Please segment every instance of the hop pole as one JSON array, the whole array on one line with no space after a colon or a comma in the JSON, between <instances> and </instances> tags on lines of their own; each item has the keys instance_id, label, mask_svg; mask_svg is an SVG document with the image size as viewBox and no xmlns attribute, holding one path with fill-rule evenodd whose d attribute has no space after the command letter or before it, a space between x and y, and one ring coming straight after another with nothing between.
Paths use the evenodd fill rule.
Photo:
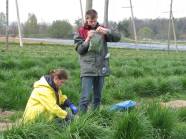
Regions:
<instances>
[{"instance_id":1,"label":"hop pole","mask_svg":"<svg viewBox=\"0 0 186 139\"><path fill-rule=\"evenodd\" d=\"M8 14L9 10L9 2L10 1L6 0L6 46L7 50L9 47L9 12Z\"/></svg>"},{"instance_id":2,"label":"hop pole","mask_svg":"<svg viewBox=\"0 0 186 139\"><path fill-rule=\"evenodd\" d=\"M15 0L16 5L17 17L17 22L19 35L20 47L23 47L22 36L21 27L20 22L19 11L18 2L19 1Z\"/></svg>"}]
</instances>

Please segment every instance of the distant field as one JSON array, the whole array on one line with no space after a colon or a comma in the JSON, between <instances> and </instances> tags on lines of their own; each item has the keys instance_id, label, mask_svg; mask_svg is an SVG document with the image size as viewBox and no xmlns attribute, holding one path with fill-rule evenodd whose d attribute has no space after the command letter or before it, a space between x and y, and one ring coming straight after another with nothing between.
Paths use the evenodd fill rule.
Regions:
<instances>
[{"instance_id":1,"label":"distant field","mask_svg":"<svg viewBox=\"0 0 186 139\"><path fill-rule=\"evenodd\" d=\"M153 100L159 102L161 102L178 99L186 100L186 52L178 52L180 53L162 51L135 50L123 49L110 49L111 56L110 63L112 75L106 78L103 94L103 106L108 107L114 103L126 100L131 99L147 106ZM62 88L63 91L77 106L80 94L80 69L78 61L78 56L73 46L55 45L26 44L24 48L20 48L17 44L11 44L9 50L6 51L3 43L0 43L0 108L8 110L14 110L23 111L25 107L27 100L31 93L33 82L39 79L43 75L47 73L50 69L62 67L68 70L70 78ZM127 117L126 122L132 117L148 123L149 127L143 125L138 121L139 127L138 128L144 127L144 131L147 128L160 128L159 125L154 125L152 121L154 112L150 110L155 106L150 106L150 108L141 108L128 113L127 112L123 114L119 113L120 120L122 116ZM96 137L96 133L101 136L98 131L101 130L105 133L109 130L113 129L118 134L110 135L114 138L124 138L120 132L128 129L119 125L119 122L113 127L108 123L113 121L111 119L107 121L102 120L108 125L106 127L97 123L89 128L85 126L84 132L80 134L81 130L78 131L78 136L86 138L85 132ZM154 137L155 132L161 134L156 138L161 138L165 134L167 139L171 135L177 136L176 132L172 133L174 127L178 133L178 131L186 129L186 124L180 121L184 128L176 127L170 125L170 134L166 132L153 131L153 133L149 129L148 133L142 133L146 135L153 134ZM24 132L31 133L26 129L33 128L28 126L23 128L18 128L6 133L6 138L8 135L12 137L14 132L23 137L19 134L21 129L25 129ZM75 126L79 126L81 118L72 125L74 130L67 131L73 135L76 133ZM169 110L159 109L160 113L175 115L173 111ZM138 132L137 137L143 138L141 136L142 131ZM104 114L109 114L106 112L100 113L101 118ZM167 119L171 118L179 120L178 117L168 117ZM142 113L147 117L145 120L141 114ZM41 131L43 127L35 127ZM126 131L132 133L133 136L135 134L130 131ZM126 125L131 123L122 123ZM48 130L52 130L51 126ZM40 133L34 132L36 135ZM93 131L94 128L97 131ZM131 137L125 136L129 138Z\"/></svg>"}]
</instances>

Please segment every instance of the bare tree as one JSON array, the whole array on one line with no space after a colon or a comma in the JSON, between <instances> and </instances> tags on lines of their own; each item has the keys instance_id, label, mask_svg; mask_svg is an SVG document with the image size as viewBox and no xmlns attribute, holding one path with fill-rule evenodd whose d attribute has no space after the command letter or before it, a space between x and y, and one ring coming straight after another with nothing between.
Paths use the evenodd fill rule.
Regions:
<instances>
[{"instance_id":1,"label":"bare tree","mask_svg":"<svg viewBox=\"0 0 186 139\"><path fill-rule=\"evenodd\" d=\"M108 12L109 4L109 0L105 0L104 9L104 25L107 26L108 26Z\"/></svg>"},{"instance_id":2,"label":"bare tree","mask_svg":"<svg viewBox=\"0 0 186 139\"><path fill-rule=\"evenodd\" d=\"M85 12L90 9L92 9L92 1L94 0L86 0L86 11Z\"/></svg>"}]
</instances>

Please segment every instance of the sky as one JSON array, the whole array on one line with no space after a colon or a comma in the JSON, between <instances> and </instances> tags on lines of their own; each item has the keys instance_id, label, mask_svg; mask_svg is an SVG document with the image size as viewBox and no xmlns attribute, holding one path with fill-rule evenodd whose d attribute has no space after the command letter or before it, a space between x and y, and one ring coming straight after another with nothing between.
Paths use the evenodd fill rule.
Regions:
<instances>
[{"instance_id":1,"label":"sky","mask_svg":"<svg viewBox=\"0 0 186 139\"><path fill-rule=\"evenodd\" d=\"M43 22L52 23L52 21L57 20L67 20L71 23L74 24L75 19L81 18L81 16L79 0L18 0L20 11L20 18L21 22L25 22L26 21L28 17L28 13L33 13L37 16L38 22ZM170 1L172 0L132 0L134 15L136 18L143 19L165 18L169 18L169 13L166 13L169 11L170 7ZM109 0L109 20L118 22L131 16L131 13L130 8L123 8L125 7L129 7L130 5L130 1L128 0ZM175 18L186 17L186 10L185 6L186 4L186 0L173 0L173 8L174 16ZM98 11L98 20L101 24L103 22L104 6L104 0L93 0L93 8ZM17 17L16 15L15 0L9 0L9 19L12 23L12 21L16 21ZM0 12L4 12L5 13L6 4L6 0L0 0ZM86 0L82 0L83 8L84 12L85 10L85 4Z\"/></svg>"}]
</instances>

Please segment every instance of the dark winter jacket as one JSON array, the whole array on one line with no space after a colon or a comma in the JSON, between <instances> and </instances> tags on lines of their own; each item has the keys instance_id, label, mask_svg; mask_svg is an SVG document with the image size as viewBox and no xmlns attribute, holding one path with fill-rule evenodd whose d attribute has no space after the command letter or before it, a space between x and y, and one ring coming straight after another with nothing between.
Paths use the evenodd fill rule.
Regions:
<instances>
[{"instance_id":1,"label":"dark winter jacket","mask_svg":"<svg viewBox=\"0 0 186 139\"><path fill-rule=\"evenodd\" d=\"M99 25L98 23L95 28L90 28L92 27L86 26L80 27L74 37L74 42L76 46L75 50L79 53L80 57L80 63L81 73L81 77L86 76L105 76L110 74L109 61L109 54L107 44L107 42L116 42L120 40L120 34L112 32L112 31L106 35L102 36L98 34L97 34L90 40L89 44L85 44L84 42L87 36L89 30L96 30Z\"/></svg>"}]
</instances>

